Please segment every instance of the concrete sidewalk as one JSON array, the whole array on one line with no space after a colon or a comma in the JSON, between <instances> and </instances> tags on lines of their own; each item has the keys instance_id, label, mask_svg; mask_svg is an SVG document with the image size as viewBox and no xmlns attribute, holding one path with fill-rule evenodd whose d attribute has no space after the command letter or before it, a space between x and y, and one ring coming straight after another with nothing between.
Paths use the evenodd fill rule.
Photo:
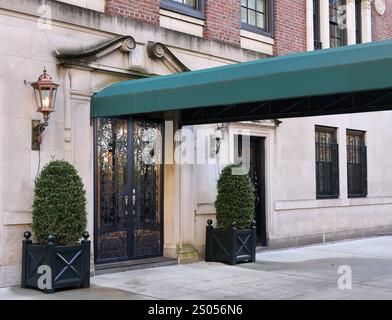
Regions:
<instances>
[{"instance_id":1,"label":"concrete sidewalk","mask_svg":"<svg viewBox=\"0 0 392 320\"><path fill-rule=\"evenodd\" d=\"M392 237L389 236L307 247L258 253L256 263L229 266L224 264L202 262L193 264L172 266L95 276L91 279L92 287L89 289L69 290L50 295L42 294L38 291L15 288L0 288L0 299L219 299L374 299L392 299ZM352 271L352 289L338 289L338 268L343 265L349 266Z\"/></svg>"}]
</instances>

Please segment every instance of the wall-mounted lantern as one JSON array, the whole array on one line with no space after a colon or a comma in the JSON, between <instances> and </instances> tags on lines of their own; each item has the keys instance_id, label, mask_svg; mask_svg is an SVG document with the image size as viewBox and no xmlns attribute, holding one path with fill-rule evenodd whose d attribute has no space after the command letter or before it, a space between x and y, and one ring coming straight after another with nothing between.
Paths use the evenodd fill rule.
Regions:
<instances>
[{"instance_id":1,"label":"wall-mounted lantern","mask_svg":"<svg viewBox=\"0 0 392 320\"><path fill-rule=\"evenodd\" d=\"M224 138L225 133L227 133L229 128L229 124L227 123L216 124L215 137L216 143L215 154L217 155L219 154L222 141Z\"/></svg>"},{"instance_id":2,"label":"wall-mounted lantern","mask_svg":"<svg viewBox=\"0 0 392 320\"><path fill-rule=\"evenodd\" d=\"M46 128L48 126L49 114L54 111L55 105L55 101L59 85L53 82L51 77L44 67L43 73L39 77L37 81L30 84L33 88L37 107L37 111L43 114L44 122L37 120L32 120L32 150L40 150L40 145L42 141L42 133Z\"/></svg>"}]
</instances>

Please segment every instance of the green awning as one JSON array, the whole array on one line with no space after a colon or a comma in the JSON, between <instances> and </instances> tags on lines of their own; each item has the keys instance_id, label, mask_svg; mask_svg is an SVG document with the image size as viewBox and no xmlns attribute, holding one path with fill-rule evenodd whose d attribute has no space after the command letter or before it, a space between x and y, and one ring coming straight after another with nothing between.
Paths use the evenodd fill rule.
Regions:
<instances>
[{"instance_id":1,"label":"green awning","mask_svg":"<svg viewBox=\"0 0 392 320\"><path fill-rule=\"evenodd\" d=\"M115 84L104 89L93 97L91 107L91 117L97 117L142 114L165 111L195 109L212 107L237 106L237 112L241 109L241 105L296 98L332 95L354 92L360 92L392 88L392 41L386 41L321 50L285 56L262 59L255 61L183 73L137 80L131 80Z\"/></svg>"}]
</instances>

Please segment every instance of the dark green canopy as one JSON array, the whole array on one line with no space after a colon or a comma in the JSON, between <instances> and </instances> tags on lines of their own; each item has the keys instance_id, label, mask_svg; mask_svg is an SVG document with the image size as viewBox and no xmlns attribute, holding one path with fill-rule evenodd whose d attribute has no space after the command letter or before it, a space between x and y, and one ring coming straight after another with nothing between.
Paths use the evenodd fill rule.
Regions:
<instances>
[{"instance_id":1,"label":"dark green canopy","mask_svg":"<svg viewBox=\"0 0 392 320\"><path fill-rule=\"evenodd\" d=\"M287 99L328 96L349 93L357 93L382 90L383 96L390 93L384 91L392 88L392 41L386 41L336 48L263 59L255 61L202 70L164 76L121 82L104 89L93 97L91 107L91 117L98 117L141 114L174 110L182 110L188 117L194 116L205 108L213 107L215 116L219 108L236 107L230 111L230 115L241 114L250 114L255 107L263 106L268 101L269 114L274 114L274 101L287 101ZM307 107L303 106L302 111L312 108L307 101ZM275 108L284 108L286 104L279 103ZM374 94L371 100L367 99L365 103L372 104ZM209 121L204 114L204 123Z\"/></svg>"}]
</instances>

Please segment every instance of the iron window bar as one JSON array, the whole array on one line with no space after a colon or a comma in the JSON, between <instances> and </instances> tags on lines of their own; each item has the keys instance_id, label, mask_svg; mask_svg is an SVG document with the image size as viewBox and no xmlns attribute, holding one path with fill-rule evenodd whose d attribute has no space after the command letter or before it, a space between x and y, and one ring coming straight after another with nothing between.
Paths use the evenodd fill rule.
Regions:
<instances>
[{"instance_id":1,"label":"iron window bar","mask_svg":"<svg viewBox=\"0 0 392 320\"><path fill-rule=\"evenodd\" d=\"M316 137L315 141L316 159L316 195L317 199L328 198L337 198L339 195L339 178L338 155L338 144L336 140L336 128L316 126Z\"/></svg>"},{"instance_id":2,"label":"iron window bar","mask_svg":"<svg viewBox=\"0 0 392 320\"><path fill-rule=\"evenodd\" d=\"M365 133L362 131L347 130L347 172L348 194L348 198L359 197L367 197L367 150L364 137Z\"/></svg>"}]
</instances>

